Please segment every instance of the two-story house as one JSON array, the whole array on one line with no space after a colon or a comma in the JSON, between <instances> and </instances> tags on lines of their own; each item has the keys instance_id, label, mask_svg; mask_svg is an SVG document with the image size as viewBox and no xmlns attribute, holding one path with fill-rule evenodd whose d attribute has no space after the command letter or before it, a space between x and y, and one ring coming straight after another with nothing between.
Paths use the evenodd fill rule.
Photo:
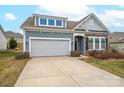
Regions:
<instances>
[{"instance_id":1,"label":"two-story house","mask_svg":"<svg viewBox=\"0 0 124 93\"><path fill-rule=\"evenodd\" d=\"M69 21L68 18L64 17L54 16L45 15L37 14L33 14L33 16L29 17L21 26L21 27L23 30L24 34L24 38L23 43L24 41L24 48L23 46L24 52L29 52L31 57L46 56L53 56L70 55L70 51L72 50L76 50L81 52L80 53L84 54L88 51L93 50L106 50L107 47L108 37L109 30L107 28L94 13L91 13L79 21Z\"/></svg>"}]
</instances>

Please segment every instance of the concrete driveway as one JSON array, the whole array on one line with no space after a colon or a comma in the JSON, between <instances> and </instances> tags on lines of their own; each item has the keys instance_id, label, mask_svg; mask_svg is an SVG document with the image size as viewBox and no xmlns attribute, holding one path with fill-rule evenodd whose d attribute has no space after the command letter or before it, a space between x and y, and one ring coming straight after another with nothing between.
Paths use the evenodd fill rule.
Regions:
<instances>
[{"instance_id":1,"label":"concrete driveway","mask_svg":"<svg viewBox=\"0 0 124 93\"><path fill-rule=\"evenodd\" d=\"M94 87L99 86L97 87L104 86L102 87L113 86L117 86L119 87L124 86L124 79L121 78L105 71L91 65L82 61L78 60L78 58L66 57L43 57L39 58L34 58L29 61L26 66L16 83L15 86L18 87L36 87L34 86L41 87L76 87L80 86L85 87Z\"/></svg>"}]
</instances>

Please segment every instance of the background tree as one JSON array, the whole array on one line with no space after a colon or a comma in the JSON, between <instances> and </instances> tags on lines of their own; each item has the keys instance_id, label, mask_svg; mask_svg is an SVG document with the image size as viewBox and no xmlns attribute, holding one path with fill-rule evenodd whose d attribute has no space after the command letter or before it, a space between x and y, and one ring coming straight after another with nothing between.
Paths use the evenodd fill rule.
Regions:
<instances>
[{"instance_id":1,"label":"background tree","mask_svg":"<svg viewBox=\"0 0 124 93\"><path fill-rule=\"evenodd\" d=\"M17 46L17 42L14 37L11 37L9 41L10 50L11 49L15 49Z\"/></svg>"}]
</instances>

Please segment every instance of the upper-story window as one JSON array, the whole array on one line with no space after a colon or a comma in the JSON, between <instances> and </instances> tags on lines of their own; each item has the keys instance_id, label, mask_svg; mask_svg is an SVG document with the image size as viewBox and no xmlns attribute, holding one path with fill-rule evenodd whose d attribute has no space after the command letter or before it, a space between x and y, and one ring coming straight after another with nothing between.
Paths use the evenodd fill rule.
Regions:
<instances>
[{"instance_id":1,"label":"upper-story window","mask_svg":"<svg viewBox=\"0 0 124 93\"><path fill-rule=\"evenodd\" d=\"M56 26L62 26L62 20L56 20Z\"/></svg>"},{"instance_id":2,"label":"upper-story window","mask_svg":"<svg viewBox=\"0 0 124 93\"><path fill-rule=\"evenodd\" d=\"M40 26L44 26L57 27L63 27L63 20L59 19L55 19L45 18L39 18L39 24Z\"/></svg>"},{"instance_id":3,"label":"upper-story window","mask_svg":"<svg viewBox=\"0 0 124 93\"><path fill-rule=\"evenodd\" d=\"M40 25L47 25L47 19L43 18L40 18Z\"/></svg>"},{"instance_id":4,"label":"upper-story window","mask_svg":"<svg viewBox=\"0 0 124 93\"><path fill-rule=\"evenodd\" d=\"M53 23L55 23L54 19L48 19L48 25L54 26L55 24Z\"/></svg>"}]
</instances>

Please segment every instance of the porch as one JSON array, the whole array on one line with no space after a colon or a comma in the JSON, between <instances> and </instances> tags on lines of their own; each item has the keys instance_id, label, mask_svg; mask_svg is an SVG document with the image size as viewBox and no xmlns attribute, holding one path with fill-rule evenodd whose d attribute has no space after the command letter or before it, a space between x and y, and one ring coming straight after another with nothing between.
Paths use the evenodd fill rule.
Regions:
<instances>
[{"instance_id":1,"label":"porch","mask_svg":"<svg viewBox=\"0 0 124 93\"><path fill-rule=\"evenodd\" d=\"M86 39L84 34L74 34L74 41L75 39L74 46L74 50L78 51L82 54L85 54L85 39Z\"/></svg>"}]
</instances>

